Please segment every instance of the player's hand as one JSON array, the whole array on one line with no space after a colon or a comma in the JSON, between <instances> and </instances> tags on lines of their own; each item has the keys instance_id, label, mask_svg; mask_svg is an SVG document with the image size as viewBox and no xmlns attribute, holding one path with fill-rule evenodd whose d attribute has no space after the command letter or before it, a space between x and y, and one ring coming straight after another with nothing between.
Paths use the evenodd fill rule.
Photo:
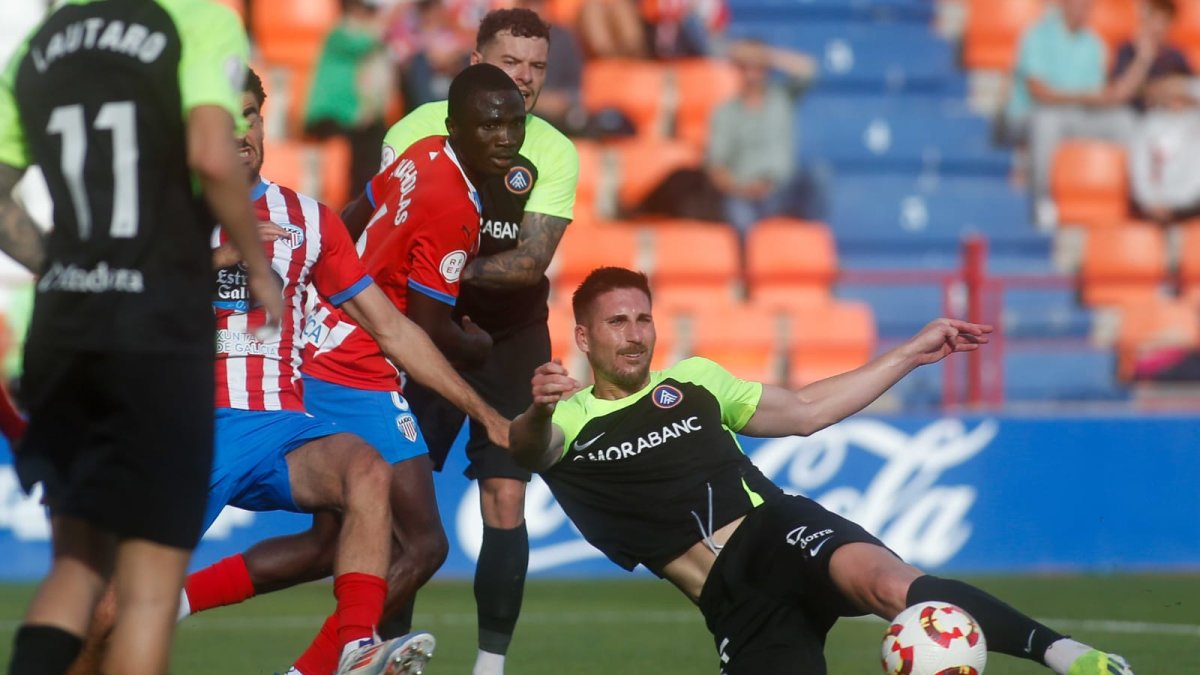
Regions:
<instances>
[{"instance_id":1,"label":"player's hand","mask_svg":"<svg viewBox=\"0 0 1200 675\"><path fill-rule=\"evenodd\" d=\"M538 367L535 371L531 381L534 406L542 410L543 414L552 414L558 402L570 397L575 392L582 388L581 384L570 376L560 359L555 359Z\"/></svg>"},{"instance_id":2,"label":"player's hand","mask_svg":"<svg viewBox=\"0 0 1200 675\"><path fill-rule=\"evenodd\" d=\"M248 286L251 294L254 299L261 303L267 314L267 325L261 329L260 339L269 339L271 333L278 333L284 310L281 280L273 272L269 266L265 266L261 271L249 273Z\"/></svg>"},{"instance_id":3,"label":"player's hand","mask_svg":"<svg viewBox=\"0 0 1200 675\"><path fill-rule=\"evenodd\" d=\"M242 260L236 248L229 240L213 249L213 263L214 269L219 269L237 264ZM272 222L258 222L258 231L262 243L272 243L281 238L289 236L288 232L278 225Z\"/></svg>"},{"instance_id":4,"label":"player's hand","mask_svg":"<svg viewBox=\"0 0 1200 675\"><path fill-rule=\"evenodd\" d=\"M487 432L490 441L496 445L508 449L509 447L509 433L511 422L497 413L487 420L483 422Z\"/></svg>"},{"instance_id":5,"label":"player's hand","mask_svg":"<svg viewBox=\"0 0 1200 675\"><path fill-rule=\"evenodd\" d=\"M467 316L463 316L461 320L461 326L466 338L466 343L469 355L460 365L464 369L471 369L481 367L486 360L493 345L493 341L490 335L476 324Z\"/></svg>"},{"instance_id":6,"label":"player's hand","mask_svg":"<svg viewBox=\"0 0 1200 675\"><path fill-rule=\"evenodd\" d=\"M990 341L990 334L995 330L993 326L946 318L940 318L932 322L907 343L908 356L915 361L916 365L925 365L937 362L953 353L974 351Z\"/></svg>"}]
</instances>

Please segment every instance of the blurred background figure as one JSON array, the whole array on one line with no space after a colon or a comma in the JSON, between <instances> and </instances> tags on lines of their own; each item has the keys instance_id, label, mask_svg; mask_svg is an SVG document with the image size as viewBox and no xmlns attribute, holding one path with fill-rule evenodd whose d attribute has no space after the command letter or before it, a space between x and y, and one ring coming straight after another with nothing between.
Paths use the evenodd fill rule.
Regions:
<instances>
[{"instance_id":1,"label":"blurred background figure","mask_svg":"<svg viewBox=\"0 0 1200 675\"><path fill-rule=\"evenodd\" d=\"M1200 112L1194 84L1184 73L1159 76L1146 85L1144 97L1147 111L1129 145L1129 155L1131 186L1136 207L1141 215L1160 224L1167 224L1200 215Z\"/></svg>"},{"instance_id":2,"label":"blurred background figure","mask_svg":"<svg viewBox=\"0 0 1200 675\"><path fill-rule=\"evenodd\" d=\"M643 58L647 56L645 29L635 0L585 0L580 8L578 22L582 42L589 56L593 58Z\"/></svg>"},{"instance_id":3,"label":"blurred background figure","mask_svg":"<svg viewBox=\"0 0 1200 675\"><path fill-rule=\"evenodd\" d=\"M783 190L796 173L793 137L795 99L817 72L816 62L810 56L770 46L760 40L744 40L731 45L728 56L740 73L741 83L737 96L718 107L712 116L706 162L707 171L712 183L722 196L725 219L735 229L743 243L752 226L761 219L781 213L785 204ZM783 80L771 77L776 70Z\"/></svg>"},{"instance_id":4,"label":"blurred background figure","mask_svg":"<svg viewBox=\"0 0 1200 675\"><path fill-rule=\"evenodd\" d=\"M545 83L537 100L537 115L550 122L562 132L572 136L579 136L587 126L588 115L582 104L582 80L585 61L581 44L572 30L563 24L554 20L548 0L516 0L515 6L533 11L550 24L550 42Z\"/></svg>"},{"instance_id":5,"label":"blurred background figure","mask_svg":"<svg viewBox=\"0 0 1200 675\"><path fill-rule=\"evenodd\" d=\"M405 112L409 112L427 102L446 99L450 82L456 74L468 64L478 18L472 22L469 17L475 16L474 5L469 2L452 3L445 0L419 0L398 5L397 15L388 28L387 40L399 73Z\"/></svg>"},{"instance_id":6,"label":"blurred background figure","mask_svg":"<svg viewBox=\"0 0 1200 675\"><path fill-rule=\"evenodd\" d=\"M352 191L360 190L379 168L379 149L386 131L385 111L392 84L391 65L382 40L383 28L379 0L342 0L342 17L326 37L316 64L304 118L305 134L321 139L340 135L348 140L351 151L349 178Z\"/></svg>"}]
</instances>

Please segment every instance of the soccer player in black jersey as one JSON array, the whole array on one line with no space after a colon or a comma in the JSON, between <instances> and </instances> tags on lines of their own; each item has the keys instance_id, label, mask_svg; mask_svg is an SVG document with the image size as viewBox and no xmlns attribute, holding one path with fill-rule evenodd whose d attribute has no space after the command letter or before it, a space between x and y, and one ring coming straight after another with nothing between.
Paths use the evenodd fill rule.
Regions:
<instances>
[{"instance_id":1,"label":"soccer player in black jersey","mask_svg":"<svg viewBox=\"0 0 1200 675\"><path fill-rule=\"evenodd\" d=\"M157 675L165 672L185 568L199 537L213 447L213 324L209 238L215 217L227 227L247 262L250 290L277 321L283 302L257 238L248 190L233 142L249 48L239 20L230 10L204 0L113 0L65 3L34 30L0 75L0 247L40 276L26 348L22 389L31 421L16 454L16 469L25 489L42 482L51 517L53 562L17 633L9 672L14 675L63 673L77 655L94 606L110 577L114 579L120 607L104 671L116 675ZM41 165L54 203L54 228L45 241L10 193L31 163Z\"/></svg>"},{"instance_id":2,"label":"soccer player in black jersey","mask_svg":"<svg viewBox=\"0 0 1200 675\"><path fill-rule=\"evenodd\" d=\"M1043 663L1059 675L1132 675L1124 660L1064 637L969 584L928 575L905 563L865 529L804 497L787 495L765 477L742 452L733 433L764 437L812 434L859 411L914 369L987 344L991 326L938 318L910 340L857 369L794 390L741 380L707 359L690 358L662 371L649 371L655 340L650 293L645 275L620 268L600 268L586 278L573 297L576 345L587 355L595 384L583 390L556 361L537 368L532 381L533 405L513 422L510 433L512 453L524 465L539 471L584 538L629 571L640 564L673 583L699 607L714 638L726 675L825 674L824 637L839 617L872 613L889 620L910 605L937 600L961 606L979 622L990 650Z\"/></svg>"}]
</instances>

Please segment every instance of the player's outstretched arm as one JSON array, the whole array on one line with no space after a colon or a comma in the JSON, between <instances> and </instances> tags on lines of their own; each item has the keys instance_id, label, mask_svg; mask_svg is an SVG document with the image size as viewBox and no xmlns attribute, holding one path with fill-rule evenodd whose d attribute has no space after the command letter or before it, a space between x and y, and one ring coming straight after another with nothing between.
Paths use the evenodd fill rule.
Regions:
<instances>
[{"instance_id":1,"label":"player's outstretched arm","mask_svg":"<svg viewBox=\"0 0 1200 675\"><path fill-rule=\"evenodd\" d=\"M245 168L238 159L233 145L234 129L232 116L223 108L213 105L201 105L191 109L188 118L187 140L188 164L200 179L205 197L216 218L224 227L238 252L238 259L246 263L251 293L265 306L272 323L278 324L283 312L282 285L272 273L260 242Z\"/></svg>"},{"instance_id":2,"label":"player's outstretched arm","mask_svg":"<svg viewBox=\"0 0 1200 675\"><path fill-rule=\"evenodd\" d=\"M536 368L531 382L533 401L530 407L513 421L510 430L510 450L518 464L531 471L542 471L552 466L560 460L563 452L565 438L562 430L552 422L553 413L558 403L580 388L580 383L570 377L567 371L557 359Z\"/></svg>"},{"instance_id":3,"label":"player's outstretched arm","mask_svg":"<svg viewBox=\"0 0 1200 675\"><path fill-rule=\"evenodd\" d=\"M459 368L472 369L483 365L492 347L492 337L464 316L461 326L453 320L453 306L415 290L410 284L406 297L406 312L408 317L426 332L446 358Z\"/></svg>"},{"instance_id":4,"label":"player's outstretched arm","mask_svg":"<svg viewBox=\"0 0 1200 675\"><path fill-rule=\"evenodd\" d=\"M13 192L26 171L0 162L0 249L35 274L40 274L44 261L44 246L42 233L24 208L14 199Z\"/></svg>"},{"instance_id":5,"label":"player's outstretched arm","mask_svg":"<svg viewBox=\"0 0 1200 675\"><path fill-rule=\"evenodd\" d=\"M365 193L361 193L344 207L340 215L341 219L350 235L351 241L357 241L366 228L375 209L370 203Z\"/></svg>"},{"instance_id":6,"label":"player's outstretched arm","mask_svg":"<svg viewBox=\"0 0 1200 675\"><path fill-rule=\"evenodd\" d=\"M399 312L379 287L372 284L342 305L352 319L375 339L384 354L416 381L435 391L471 417L487 427L490 441L507 448L510 422L484 401L459 375L420 326Z\"/></svg>"},{"instance_id":7,"label":"player's outstretched arm","mask_svg":"<svg viewBox=\"0 0 1200 675\"><path fill-rule=\"evenodd\" d=\"M771 437L812 434L863 409L915 368L937 362L953 353L974 351L988 342L993 326L943 318L930 323L911 339L862 366L848 372L818 381L794 391L765 384L757 411L740 432L750 436Z\"/></svg>"},{"instance_id":8,"label":"player's outstretched arm","mask_svg":"<svg viewBox=\"0 0 1200 675\"><path fill-rule=\"evenodd\" d=\"M488 256L477 257L466 269L463 276L463 282L474 286L497 289L526 287L536 284L541 278L549 264L570 220L541 213L525 212L521 223L517 247Z\"/></svg>"}]
</instances>

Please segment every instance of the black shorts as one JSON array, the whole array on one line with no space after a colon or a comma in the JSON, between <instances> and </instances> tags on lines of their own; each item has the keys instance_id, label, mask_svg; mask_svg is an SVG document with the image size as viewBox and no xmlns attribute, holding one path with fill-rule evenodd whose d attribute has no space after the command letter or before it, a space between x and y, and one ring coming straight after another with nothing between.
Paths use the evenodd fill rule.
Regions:
<instances>
[{"instance_id":1,"label":"black shorts","mask_svg":"<svg viewBox=\"0 0 1200 675\"><path fill-rule=\"evenodd\" d=\"M16 469L25 490L42 481L51 515L76 517L121 537L143 539L183 549L193 549L200 537L213 454L214 384L213 357L154 354L90 352L33 348L27 351L22 386L30 417L29 427L16 455Z\"/></svg>"},{"instance_id":2,"label":"black shorts","mask_svg":"<svg viewBox=\"0 0 1200 675\"><path fill-rule=\"evenodd\" d=\"M546 323L536 323L506 335L495 342L486 363L478 369L460 374L499 413L510 419L525 411L532 402L531 379L535 368L549 361L551 352L549 333ZM404 393L418 419L436 470L440 471L463 424L466 415L442 397L415 382L407 381ZM507 450L489 442L485 427L472 420L469 427L470 436L466 448L469 463L464 475L471 479L494 478L510 478L528 482L532 474L518 465Z\"/></svg>"},{"instance_id":3,"label":"black shorts","mask_svg":"<svg viewBox=\"0 0 1200 675\"><path fill-rule=\"evenodd\" d=\"M862 542L884 546L878 539L859 526L805 497L781 495L749 513L719 554L701 593L699 604L709 630L713 633L724 675L751 675L772 674L823 675L826 671L824 652L825 637L839 616L854 616L863 614L836 589L829 574L829 562L834 550L847 543Z\"/></svg>"}]
</instances>

